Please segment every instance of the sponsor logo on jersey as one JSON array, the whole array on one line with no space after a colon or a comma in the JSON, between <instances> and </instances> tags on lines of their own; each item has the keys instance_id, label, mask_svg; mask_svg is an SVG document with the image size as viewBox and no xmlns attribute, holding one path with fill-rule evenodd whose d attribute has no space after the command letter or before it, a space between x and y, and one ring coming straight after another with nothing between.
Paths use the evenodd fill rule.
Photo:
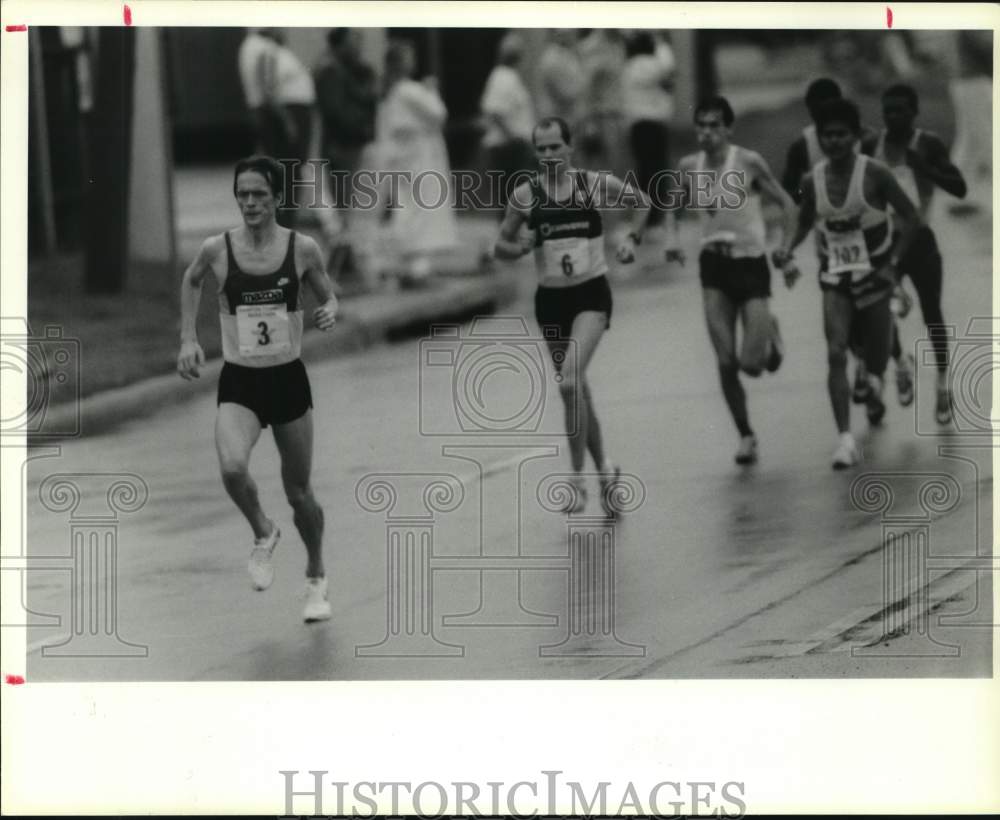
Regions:
<instances>
[{"instance_id":1,"label":"sponsor logo on jersey","mask_svg":"<svg viewBox=\"0 0 1000 820\"><path fill-rule=\"evenodd\" d=\"M267 290L242 292L242 300L244 304L259 304L279 302L283 302L285 298L284 292L280 289L271 289Z\"/></svg>"}]
</instances>

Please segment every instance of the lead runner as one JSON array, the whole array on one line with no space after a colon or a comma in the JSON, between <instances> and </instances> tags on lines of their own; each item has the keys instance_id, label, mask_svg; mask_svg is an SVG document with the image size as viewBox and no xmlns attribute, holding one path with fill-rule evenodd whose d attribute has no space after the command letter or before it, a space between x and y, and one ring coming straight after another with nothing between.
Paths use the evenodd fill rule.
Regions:
<instances>
[{"instance_id":1,"label":"lead runner","mask_svg":"<svg viewBox=\"0 0 1000 820\"><path fill-rule=\"evenodd\" d=\"M311 388L300 355L303 325L301 285L307 282L320 304L313 313L316 326L325 331L333 327L338 306L317 244L310 238L277 225L276 216L284 168L269 157L257 156L239 160L234 169L233 191L243 219L242 226L207 239L184 275L181 287L181 343L176 369L184 379L198 378L205 358L197 339L196 322L202 284L211 274L218 286L224 364L219 381L215 440L224 487L251 527L255 539L248 566L252 584L257 591L267 589L273 581L272 555L281 535L277 525L264 514L248 467L250 454L264 428L271 425L280 457L284 490L307 551L305 622L320 621L331 617L322 552L324 516L310 485L313 433Z\"/></svg>"}]
</instances>

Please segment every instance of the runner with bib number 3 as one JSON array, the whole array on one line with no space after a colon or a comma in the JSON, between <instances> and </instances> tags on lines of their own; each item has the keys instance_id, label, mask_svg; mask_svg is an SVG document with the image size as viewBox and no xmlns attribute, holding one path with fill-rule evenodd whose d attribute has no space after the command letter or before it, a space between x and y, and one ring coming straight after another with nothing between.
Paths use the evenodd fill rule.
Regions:
<instances>
[{"instance_id":1,"label":"runner with bib number 3","mask_svg":"<svg viewBox=\"0 0 1000 820\"><path fill-rule=\"evenodd\" d=\"M197 378L206 358L197 340L196 322L202 284L210 274L218 286L224 365L220 375L215 439L224 487L251 526L255 539L248 566L253 588L264 591L273 582L272 554L280 536L279 528L263 513L255 484L248 471L249 456L263 428L273 425L285 493L307 552L305 622L325 620L331 616L322 553L324 516L310 486L313 434L311 389L300 355L303 321L300 285L307 282L321 305L314 312L315 325L324 331L333 328L338 306L317 245L312 239L277 225L275 216L282 185L283 168L270 157L255 156L240 161L235 165L233 191L245 223L240 227L206 240L184 275L181 290L181 345L176 369L184 379Z\"/></svg>"},{"instance_id":2,"label":"runner with bib number 3","mask_svg":"<svg viewBox=\"0 0 1000 820\"><path fill-rule=\"evenodd\" d=\"M533 252L539 279L535 300L536 317L549 348L564 405L575 491L566 506L566 513L581 513L586 506L586 490L582 474L588 450L600 475L602 505L607 516L616 514L610 495L621 470L606 458L601 430L585 373L603 333L610 327L612 297L607 277L608 267L604 253L604 236L601 207L623 200L624 183L616 177L571 167L571 133L565 121L554 117L541 120L534 128L533 141L541 172L515 189L508 203L495 250L498 259L513 260ZM626 192L635 202L632 231L616 252L619 262L631 263L649 212L649 202L640 190ZM521 234L528 227L530 235Z\"/></svg>"}]
</instances>

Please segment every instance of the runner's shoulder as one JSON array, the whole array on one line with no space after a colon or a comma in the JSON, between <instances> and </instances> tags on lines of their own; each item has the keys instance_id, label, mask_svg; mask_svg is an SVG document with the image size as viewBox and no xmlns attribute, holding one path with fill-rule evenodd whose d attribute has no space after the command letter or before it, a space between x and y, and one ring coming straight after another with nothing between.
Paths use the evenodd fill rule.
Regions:
<instances>
[{"instance_id":1,"label":"runner's shoulder","mask_svg":"<svg viewBox=\"0 0 1000 820\"><path fill-rule=\"evenodd\" d=\"M209 264L215 262L226 254L226 233L224 232L210 236L204 240L198 252L197 260Z\"/></svg>"}]
</instances>

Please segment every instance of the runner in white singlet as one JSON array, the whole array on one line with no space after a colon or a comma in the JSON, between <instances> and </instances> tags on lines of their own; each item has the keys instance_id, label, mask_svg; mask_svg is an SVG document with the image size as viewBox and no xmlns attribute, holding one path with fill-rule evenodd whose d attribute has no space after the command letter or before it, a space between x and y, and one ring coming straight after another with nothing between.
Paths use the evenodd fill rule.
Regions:
<instances>
[{"instance_id":1,"label":"runner in white singlet","mask_svg":"<svg viewBox=\"0 0 1000 820\"><path fill-rule=\"evenodd\" d=\"M790 254L814 227L818 233L821 257L819 272L829 364L828 387L839 439L832 461L835 470L854 465L859 457L856 443L850 431L850 390L846 374L847 352L852 323L857 322L863 342L870 390L866 407L870 424L879 424L886 410L882 398L882 380L889 354L891 331L889 297L898 282L896 272L899 259L912 241L920 218L888 167L852 150L861 130L857 106L841 99L828 102L818 112L818 132L826 158L803 179L799 225L782 252ZM892 234L888 206L895 208L898 233Z\"/></svg>"},{"instance_id":2,"label":"runner in white singlet","mask_svg":"<svg viewBox=\"0 0 1000 820\"><path fill-rule=\"evenodd\" d=\"M786 219L786 235L795 227L795 206L758 153L730 142L734 116L728 101L719 96L700 103L695 111L696 134L701 150L681 159L679 167L683 180L681 194L686 208L698 214L701 224L699 265L706 322L716 356L723 394L741 440L734 460L739 464L751 464L757 460L757 440L749 422L745 392L739 377L740 371L752 376L778 369L783 354L777 322L769 307L771 272L766 255L765 240L766 229L760 202L763 196L780 206ZM784 269L786 284L790 288L799 274L786 257L775 262ZM668 245L678 246L676 219L668 220ZM737 354L737 322L742 323L742 341ZM670 250L667 258L684 259L676 250Z\"/></svg>"}]
</instances>

